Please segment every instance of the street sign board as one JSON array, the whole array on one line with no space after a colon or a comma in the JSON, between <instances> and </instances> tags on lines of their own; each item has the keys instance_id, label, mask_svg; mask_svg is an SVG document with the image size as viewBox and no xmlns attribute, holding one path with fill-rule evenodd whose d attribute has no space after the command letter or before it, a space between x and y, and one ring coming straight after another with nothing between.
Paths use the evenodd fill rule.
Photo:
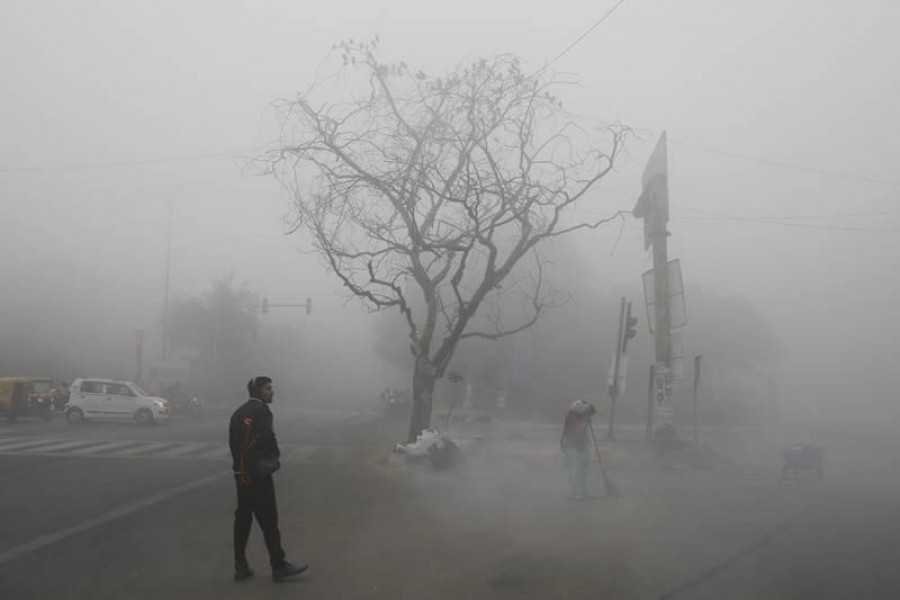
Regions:
<instances>
[{"instance_id":1,"label":"street sign board","mask_svg":"<svg viewBox=\"0 0 900 600\"><path fill-rule=\"evenodd\" d=\"M667 151L666 132L663 131L642 175L642 191L633 210L633 215L637 218L642 218L644 222L644 235L645 249L649 249L653 243L654 237L660 234L664 235L669 217L668 181L667 172Z\"/></svg>"},{"instance_id":2,"label":"street sign board","mask_svg":"<svg viewBox=\"0 0 900 600\"><path fill-rule=\"evenodd\" d=\"M666 377L664 373L657 373L655 376L655 399L658 406L662 406L667 401L667 394Z\"/></svg>"},{"instance_id":3,"label":"street sign board","mask_svg":"<svg viewBox=\"0 0 900 600\"><path fill-rule=\"evenodd\" d=\"M674 408L673 391L672 386L674 377L670 369L666 369L664 365L658 364L655 369L654 384L655 416L655 421L657 428L667 425L674 425Z\"/></svg>"}]
</instances>

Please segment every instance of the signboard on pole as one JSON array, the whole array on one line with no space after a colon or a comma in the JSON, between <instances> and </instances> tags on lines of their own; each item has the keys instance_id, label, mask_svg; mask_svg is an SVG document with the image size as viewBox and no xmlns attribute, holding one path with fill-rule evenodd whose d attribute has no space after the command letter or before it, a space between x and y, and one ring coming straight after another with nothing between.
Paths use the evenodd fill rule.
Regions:
<instances>
[{"instance_id":1,"label":"signboard on pole","mask_svg":"<svg viewBox=\"0 0 900 600\"><path fill-rule=\"evenodd\" d=\"M655 375L654 388L655 400L658 406L665 404L667 396L666 393L666 378L664 372L660 372L662 368L657 368Z\"/></svg>"},{"instance_id":2,"label":"signboard on pole","mask_svg":"<svg viewBox=\"0 0 900 600\"><path fill-rule=\"evenodd\" d=\"M654 386L655 413L656 415L655 420L657 428L669 425L674 425L674 403L672 395L673 390L672 386L674 377L670 369L666 369L664 365L658 364L655 369Z\"/></svg>"},{"instance_id":3,"label":"signboard on pole","mask_svg":"<svg viewBox=\"0 0 900 600\"><path fill-rule=\"evenodd\" d=\"M666 133L664 130L648 162L642 175L642 181L643 189L633 210L633 217L644 219L644 241L645 249L649 249L653 244L653 239L656 234L664 232L669 219L668 179L667 174L667 154Z\"/></svg>"},{"instance_id":4,"label":"signboard on pole","mask_svg":"<svg viewBox=\"0 0 900 600\"><path fill-rule=\"evenodd\" d=\"M679 258L668 262L668 269L670 330L683 327L687 324L686 305L682 274ZM655 333L654 329L655 317L655 298L654 273L652 269L642 274L645 301L648 317L648 323L651 333Z\"/></svg>"}]
</instances>

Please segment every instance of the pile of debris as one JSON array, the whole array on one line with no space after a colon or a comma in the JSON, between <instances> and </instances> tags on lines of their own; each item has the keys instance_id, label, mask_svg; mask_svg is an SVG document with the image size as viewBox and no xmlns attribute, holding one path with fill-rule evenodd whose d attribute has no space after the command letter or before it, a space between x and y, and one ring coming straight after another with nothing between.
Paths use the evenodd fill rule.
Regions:
<instances>
[{"instance_id":1,"label":"pile of debris","mask_svg":"<svg viewBox=\"0 0 900 600\"><path fill-rule=\"evenodd\" d=\"M435 470L443 470L451 468L462 462L463 454L459 445L451 439L441 435L437 430L427 429L420 433L416 441L408 444L397 444L394 450L395 454L403 455L408 463L430 463Z\"/></svg>"}]
</instances>

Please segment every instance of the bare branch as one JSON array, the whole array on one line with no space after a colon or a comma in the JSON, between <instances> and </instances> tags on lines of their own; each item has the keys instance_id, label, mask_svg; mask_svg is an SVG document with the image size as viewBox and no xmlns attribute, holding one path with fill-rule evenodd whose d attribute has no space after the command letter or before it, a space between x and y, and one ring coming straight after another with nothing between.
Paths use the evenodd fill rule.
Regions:
<instances>
[{"instance_id":1,"label":"bare branch","mask_svg":"<svg viewBox=\"0 0 900 600\"><path fill-rule=\"evenodd\" d=\"M340 45L346 81L364 91L341 102L318 102L309 93L279 105L282 117L282 142L266 156L267 169L292 192L295 208L289 231L309 234L316 249L347 290L375 310L398 309L404 315L417 361L432 376L441 376L462 338L498 339L528 329L558 303L559 294L545 288L543 262L536 250L546 241L623 218L623 212L598 220L573 219L573 210L613 168L629 130L616 124L597 130L567 113L552 93L558 82L524 73L513 55L475 61L439 78L412 71L403 63L385 64L377 56L378 42L348 42ZM508 326L509 309L502 300L516 294L525 298L517 323Z\"/></svg>"}]
</instances>

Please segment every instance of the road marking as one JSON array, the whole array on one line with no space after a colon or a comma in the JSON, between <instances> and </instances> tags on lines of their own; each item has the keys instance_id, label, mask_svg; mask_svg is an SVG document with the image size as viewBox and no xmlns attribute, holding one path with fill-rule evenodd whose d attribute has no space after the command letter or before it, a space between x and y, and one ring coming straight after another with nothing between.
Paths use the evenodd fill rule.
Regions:
<instances>
[{"instance_id":1,"label":"road marking","mask_svg":"<svg viewBox=\"0 0 900 600\"><path fill-rule=\"evenodd\" d=\"M132 456L159 449L168 448L172 445L172 442L145 442L128 449L117 453L122 456Z\"/></svg>"},{"instance_id":2,"label":"road marking","mask_svg":"<svg viewBox=\"0 0 900 600\"><path fill-rule=\"evenodd\" d=\"M0 447L0 452L16 450L17 451L30 446L38 446L50 443L55 443L61 441L60 439L56 438L49 439L45 438L43 439L33 439L24 441L10 442L4 442Z\"/></svg>"},{"instance_id":3,"label":"road marking","mask_svg":"<svg viewBox=\"0 0 900 600\"><path fill-rule=\"evenodd\" d=\"M210 459L221 459L223 460L230 457L230 452L229 448L218 445L216 447L208 451L191 456L190 459L199 459L203 460Z\"/></svg>"},{"instance_id":4,"label":"road marking","mask_svg":"<svg viewBox=\"0 0 900 600\"><path fill-rule=\"evenodd\" d=\"M152 456L158 458L172 458L181 456L198 450L202 448L209 448L210 444L206 443L192 442L187 443L180 443L173 448L163 452L154 453Z\"/></svg>"},{"instance_id":5,"label":"road marking","mask_svg":"<svg viewBox=\"0 0 900 600\"><path fill-rule=\"evenodd\" d=\"M79 533L90 530L114 520L128 515L196 489L223 478L223 474L215 474L152 496L145 499L114 510L103 515L37 538L9 549L0 553L0 565L22 556L27 555Z\"/></svg>"},{"instance_id":6,"label":"road marking","mask_svg":"<svg viewBox=\"0 0 900 600\"><path fill-rule=\"evenodd\" d=\"M230 461L230 449L220 443L204 442L132 440L53 438L0 438L0 454L84 458L126 458L213 461ZM351 459L352 450L342 446L287 445L282 447L282 462L300 464L321 461L330 463L341 462Z\"/></svg>"},{"instance_id":7,"label":"road marking","mask_svg":"<svg viewBox=\"0 0 900 600\"><path fill-rule=\"evenodd\" d=\"M72 440L56 443L52 443L48 445L43 445L35 447L31 447L23 452L33 452L37 453L44 452L51 452L58 451L69 448L74 448L88 445L94 443L95 440Z\"/></svg>"},{"instance_id":8,"label":"road marking","mask_svg":"<svg viewBox=\"0 0 900 600\"><path fill-rule=\"evenodd\" d=\"M82 456L116 449L123 449L133 446L137 442L131 441L105 441L100 440L101 444L85 448L80 448L69 452L69 454Z\"/></svg>"}]
</instances>

